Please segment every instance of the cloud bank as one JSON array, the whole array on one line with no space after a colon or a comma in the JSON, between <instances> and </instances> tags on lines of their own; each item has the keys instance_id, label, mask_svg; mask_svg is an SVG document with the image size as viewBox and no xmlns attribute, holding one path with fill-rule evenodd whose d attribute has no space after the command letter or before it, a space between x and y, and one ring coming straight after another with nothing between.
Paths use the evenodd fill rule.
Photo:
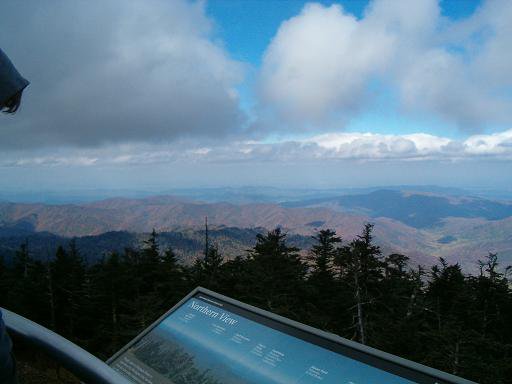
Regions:
<instances>
[{"instance_id":1,"label":"cloud bank","mask_svg":"<svg viewBox=\"0 0 512 384\"><path fill-rule=\"evenodd\" d=\"M367 133L338 133L318 135L301 141L287 141L275 143L266 143L253 141L231 142L227 145L198 146L190 142L182 141L177 145L154 145L142 144L122 145L100 149L85 149L78 151L62 150L51 155L43 153L39 154L20 153L14 158L10 155L0 159L0 167L83 166L83 167L108 165L121 166L127 165L132 166L158 164L250 163L260 163L275 162L279 164L310 163L321 163L350 160L366 163L391 161L412 162L442 161L455 162L465 162L475 160L508 161L512 160L512 129L501 133L486 135L474 135L464 140L456 140L422 133L405 135L387 135Z\"/></svg>"},{"instance_id":2,"label":"cloud bank","mask_svg":"<svg viewBox=\"0 0 512 384\"><path fill-rule=\"evenodd\" d=\"M172 140L186 136L205 137L220 137L241 130L245 117L240 109L235 87L243 78L243 65L231 59L225 50L215 42L212 33L212 22L205 15L204 4L184 0L112 1L78 1L56 0L49 2L12 0L2 3L0 45L9 54L20 70L31 82L21 112L12 118L3 118L0 133L0 147L4 149L65 145L89 147L107 143Z\"/></svg>"}]
</instances>

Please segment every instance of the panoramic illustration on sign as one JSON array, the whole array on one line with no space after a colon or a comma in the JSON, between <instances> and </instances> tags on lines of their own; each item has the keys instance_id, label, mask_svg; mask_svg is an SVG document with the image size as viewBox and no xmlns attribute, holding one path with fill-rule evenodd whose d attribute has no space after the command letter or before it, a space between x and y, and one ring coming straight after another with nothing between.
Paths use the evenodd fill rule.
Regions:
<instances>
[{"instance_id":1,"label":"panoramic illustration on sign","mask_svg":"<svg viewBox=\"0 0 512 384\"><path fill-rule=\"evenodd\" d=\"M211 302L193 297L171 314L112 363L114 368L137 383L174 384L191 383L224 384L266 384L285 383L304 384L308 383L345 384L387 383L400 384L413 383L408 380L281 332L229 311Z\"/></svg>"}]
</instances>

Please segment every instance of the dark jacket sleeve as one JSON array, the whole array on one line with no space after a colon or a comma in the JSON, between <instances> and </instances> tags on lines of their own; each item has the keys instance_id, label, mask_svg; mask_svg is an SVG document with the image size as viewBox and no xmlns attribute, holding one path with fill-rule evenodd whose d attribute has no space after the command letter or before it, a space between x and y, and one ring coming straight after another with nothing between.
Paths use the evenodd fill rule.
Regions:
<instances>
[{"instance_id":1,"label":"dark jacket sleeve","mask_svg":"<svg viewBox=\"0 0 512 384\"><path fill-rule=\"evenodd\" d=\"M23 90L29 83L26 79L22 77L13 64L4 52L0 48L0 105L2 105L9 99L17 93Z\"/></svg>"},{"instance_id":2,"label":"dark jacket sleeve","mask_svg":"<svg viewBox=\"0 0 512 384\"><path fill-rule=\"evenodd\" d=\"M12 356L12 344L10 339L6 331L6 328L2 318L2 313L0 310L0 383L15 383L15 371L14 362Z\"/></svg>"}]
</instances>

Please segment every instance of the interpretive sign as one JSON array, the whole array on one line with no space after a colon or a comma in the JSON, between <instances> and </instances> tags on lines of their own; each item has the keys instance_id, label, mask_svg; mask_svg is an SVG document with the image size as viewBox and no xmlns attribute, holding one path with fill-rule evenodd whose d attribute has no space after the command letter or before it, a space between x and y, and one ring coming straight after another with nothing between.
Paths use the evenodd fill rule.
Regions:
<instances>
[{"instance_id":1,"label":"interpretive sign","mask_svg":"<svg viewBox=\"0 0 512 384\"><path fill-rule=\"evenodd\" d=\"M192 383L211 384L346 384L471 383L466 380L378 351L255 308L199 287L108 361L112 367L135 383L144 384L188 384Z\"/></svg>"}]
</instances>

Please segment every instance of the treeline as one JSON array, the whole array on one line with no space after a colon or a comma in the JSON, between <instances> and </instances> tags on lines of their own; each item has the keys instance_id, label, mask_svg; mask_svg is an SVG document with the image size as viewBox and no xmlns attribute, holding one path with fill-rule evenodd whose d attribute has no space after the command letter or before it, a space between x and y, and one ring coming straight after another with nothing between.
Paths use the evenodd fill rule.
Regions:
<instances>
[{"instance_id":1,"label":"treeline","mask_svg":"<svg viewBox=\"0 0 512 384\"><path fill-rule=\"evenodd\" d=\"M343 241L333 230L322 230L313 236L314 244L305 258L299 249L288 244L286 234L279 229L257 235L255 245L243 255L226 261L217 247L209 245L193 265L185 265L179 262L172 249L161 249L155 231L137 248L127 248L123 253L113 253L93 265L86 265L74 241L66 249L59 247L54 257L46 263L31 258L29 244L23 244L10 264L0 262L0 305L16 312L52 329L102 358L110 356L196 286L203 286L242 301L379 349L482 383L512 383L512 287L507 275L511 268L500 268L496 254L490 254L480 262L480 274L465 275L458 264L450 265L441 259L439 264L428 270L410 266L408 257L400 254L383 255L372 239L372 225L367 224L359 236L349 242Z\"/></svg>"}]
</instances>

